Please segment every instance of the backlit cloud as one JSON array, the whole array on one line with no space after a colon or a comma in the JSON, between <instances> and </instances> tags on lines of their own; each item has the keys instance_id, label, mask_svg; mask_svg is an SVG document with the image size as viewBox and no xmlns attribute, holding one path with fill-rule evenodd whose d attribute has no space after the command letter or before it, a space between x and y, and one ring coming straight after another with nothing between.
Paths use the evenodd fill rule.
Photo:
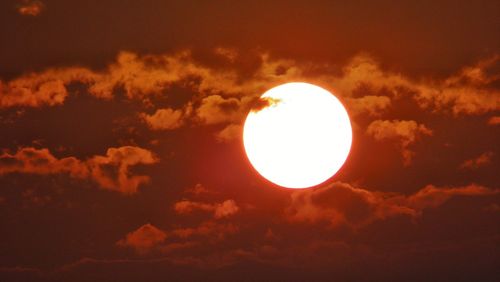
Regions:
<instances>
[{"instance_id":1,"label":"backlit cloud","mask_svg":"<svg viewBox=\"0 0 500 282\"><path fill-rule=\"evenodd\" d=\"M28 16L38 16L45 8L45 6L43 2L38 0L23 0L19 5L17 9L17 10L21 15Z\"/></svg>"},{"instance_id":2,"label":"backlit cloud","mask_svg":"<svg viewBox=\"0 0 500 282\"><path fill-rule=\"evenodd\" d=\"M28 107L53 106L63 104L68 95L67 85L74 82L90 83L96 79L96 75L91 70L83 68L74 67L72 68L51 69L38 73L34 73L26 74L7 82L0 81L0 108L19 106Z\"/></svg>"},{"instance_id":3,"label":"backlit cloud","mask_svg":"<svg viewBox=\"0 0 500 282\"><path fill-rule=\"evenodd\" d=\"M365 93L373 93L397 98L402 97L408 97L414 99L420 107L431 111L449 113L456 115L465 115L482 114L500 109L500 94L498 89L493 86L499 81L499 76L494 70L500 63L500 56L496 56L480 61L474 65L465 67L454 75L442 80L416 80L408 78L402 74L385 71L381 69L378 62L365 53L354 58L344 67L342 76L325 78L337 90L336 92L346 96L368 95ZM375 103L375 107L380 107L380 103Z\"/></svg>"},{"instance_id":4,"label":"backlit cloud","mask_svg":"<svg viewBox=\"0 0 500 282\"><path fill-rule=\"evenodd\" d=\"M238 212L240 208L238 206L234 200L227 200L217 205L216 206L214 212L214 217L217 218L224 218L233 215Z\"/></svg>"},{"instance_id":5,"label":"backlit cloud","mask_svg":"<svg viewBox=\"0 0 500 282\"><path fill-rule=\"evenodd\" d=\"M498 281L500 254L500 86L500 1L368 1L155 1L0 0L0 166L0 281L426 281ZM243 141L247 115L283 106L285 99L260 98L265 92L284 83L314 84L332 93L348 111L352 137L350 151L342 167L327 181L306 189L286 189L268 180L248 159L249 146ZM277 117L274 132L279 135L290 128L290 137L256 145L283 155L280 161L269 161L266 152L258 157L284 178L294 178L286 169L295 167L314 151L327 151L311 133L322 129L339 136L338 126L322 128L321 123L307 123L307 116L326 117L306 107L294 115L296 123L284 125ZM312 145L280 152L298 139ZM314 170L304 169L303 180L314 176Z\"/></svg>"},{"instance_id":6,"label":"backlit cloud","mask_svg":"<svg viewBox=\"0 0 500 282\"><path fill-rule=\"evenodd\" d=\"M195 227L189 227L173 229L170 233L174 236L185 239L192 237L209 237L206 239L216 240L214 241L224 240L227 236L235 234L239 232L238 226L232 223L221 223L214 221L210 220L206 221Z\"/></svg>"},{"instance_id":7,"label":"backlit cloud","mask_svg":"<svg viewBox=\"0 0 500 282\"><path fill-rule=\"evenodd\" d=\"M198 183L192 187L187 188L185 191L187 193L194 194L192 195L198 196L204 194L210 194L214 192L212 191L211 191L204 186L200 183Z\"/></svg>"},{"instance_id":8,"label":"backlit cloud","mask_svg":"<svg viewBox=\"0 0 500 282\"><path fill-rule=\"evenodd\" d=\"M123 146L125 147L111 148L107 150L106 156L95 156L88 160L86 162L90 169L90 173L93 179L104 188L128 194L131 194L137 192L138 186L145 183L149 182L149 176L141 175L131 175L129 168L141 164L153 164L159 161L151 151L142 148L131 146ZM114 177L110 175L108 169L110 168L114 169L116 176Z\"/></svg>"},{"instance_id":9,"label":"backlit cloud","mask_svg":"<svg viewBox=\"0 0 500 282\"><path fill-rule=\"evenodd\" d=\"M421 106L437 110L446 110L450 108L452 113L456 115L463 114L480 114L500 109L500 91L493 86L500 81L500 74L494 70L498 68L500 61L500 56L497 55L490 58L478 62L476 65L464 67L461 71L445 80L433 89L432 85L422 85L418 87L419 91L416 97Z\"/></svg>"},{"instance_id":10,"label":"backlit cloud","mask_svg":"<svg viewBox=\"0 0 500 282\"><path fill-rule=\"evenodd\" d=\"M141 114L141 116L151 129L156 130L170 130L178 128L183 124L183 116L184 114L182 110L176 110L169 108L165 108L163 109L158 109L155 113L151 115L145 114Z\"/></svg>"},{"instance_id":11,"label":"backlit cloud","mask_svg":"<svg viewBox=\"0 0 500 282\"><path fill-rule=\"evenodd\" d=\"M113 97L116 89L123 89L126 97L150 104L153 97L164 95L174 85L180 85L189 88L205 98L197 111L199 117L208 124L218 123L226 120L233 121L241 118L241 111L236 111L237 107L246 107L248 102L240 99L258 97L264 90L281 83L292 81L306 81L326 86L345 101L350 112L377 115L389 107L393 98L408 97L415 100L420 108L457 115L466 114L482 114L500 109L500 96L498 91L493 85L499 80L498 75L491 71L500 61L500 56L495 56L463 69L443 80L426 80L416 81L401 74L393 73L381 69L377 61L365 54L357 55L342 69L342 73L333 72L326 66L314 66L310 63L274 58L265 53L260 54L261 63L250 77L242 77L234 64L229 68L213 68L197 62L188 50L172 54L156 55L140 55L129 52L120 52L115 61L102 71L95 71L87 68L77 67L55 68L36 73L26 74L12 80L0 82L0 107L24 106L30 107L61 105L68 95L68 84L77 83L87 85L89 93L95 96L108 99Z\"/></svg>"},{"instance_id":12,"label":"backlit cloud","mask_svg":"<svg viewBox=\"0 0 500 282\"><path fill-rule=\"evenodd\" d=\"M152 225L148 223L142 226L136 230L131 232L126 235L124 239L119 240L116 244L121 247L129 247L135 250L140 254L145 254L151 251L155 247L164 242L168 235L163 231Z\"/></svg>"},{"instance_id":13,"label":"backlit cloud","mask_svg":"<svg viewBox=\"0 0 500 282\"><path fill-rule=\"evenodd\" d=\"M220 131L215 134L215 136L216 140L223 143L226 142L230 142L237 139L241 137L243 132L243 126L239 124L230 124L224 128Z\"/></svg>"},{"instance_id":14,"label":"backlit cloud","mask_svg":"<svg viewBox=\"0 0 500 282\"><path fill-rule=\"evenodd\" d=\"M179 201L174 204L174 209L177 213L182 214L188 214L198 210L205 211L213 212L215 218L221 218L228 217L237 213L240 209L234 200L230 199L222 202L213 204L186 200Z\"/></svg>"},{"instance_id":15,"label":"backlit cloud","mask_svg":"<svg viewBox=\"0 0 500 282\"><path fill-rule=\"evenodd\" d=\"M0 157L0 175L11 173L23 173L45 175L66 173L75 178L83 179L87 178L91 179L97 183L103 188L127 194L131 194L137 192L138 186L149 181L149 177L142 175L132 175L129 169L133 166L141 164L153 164L159 160L149 151L138 147L128 146L116 148L109 148L104 156L94 156L86 160L80 160L74 157L57 158L47 149L37 149L29 147L19 149L15 154L3 153Z\"/></svg>"},{"instance_id":16,"label":"backlit cloud","mask_svg":"<svg viewBox=\"0 0 500 282\"><path fill-rule=\"evenodd\" d=\"M176 202L174 206L174 209L177 213L182 214L187 214L192 213L192 212L197 210L208 211L213 211L214 209L214 205L205 203L195 202L187 200L181 200L183 201Z\"/></svg>"},{"instance_id":17,"label":"backlit cloud","mask_svg":"<svg viewBox=\"0 0 500 282\"><path fill-rule=\"evenodd\" d=\"M492 117L488 120L488 124L491 125L500 125L500 116L494 116Z\"/></svg>"},{"instance_id":18,"label":"backlit cloud","mask_svg":"<svg viewBox=\"0 0 500 282\"><path fill-rule=\"evenodd\" d=\"M493 152L490 151L488 152L483 153L475 158L470 159L463 162L460 166L461 169L476 169L483 166L490 164L493 156Z\"/></svg>"},{"instance_id":19,"label":"backlit cloud","mask_svg":"<svg viewBox=\"0 0 500 282\"><path fill-rule=\"evenodd\" d=\"M355 98L349 97L345 99L348 108L351 114L361 114L366 113L372 116L378 116L391 105L391 99L386 96L374 96L369 95L359 98Z\"/></svg>"},{"instance_id":20,"label":"backlit cloud","mask_svg":"<svg viewBox=\"0 0 500 282\"><path fill-rule=\"evenodd\" d=\"M376 140L395 140L401 148L404 164L408 166L411 162L414 152L408 149L409 146L422 136L427 135L432 135L432 130L428 129L425 125L416 122L412 120L374 120L368 127L366 132Z\"/></svg>"},{"instance_id":21,"label":"backlit cloud","mask_svg":"<svg viewBox=\"0 0 500 282\"><path fill-rule=\"evenodd\" d=\"M224 98L218 95L213 95L207 97L203 99L200 106L196 110L197 117L204 123L208 124L212 124L232 122L236 122L241 120L243 115L242 110L242 103L243 103L240 99L232 97L230 98Z\"/></svg>"},{"instance_id":22,"label":"backlit cloud","mask_svg":"<svg viewBox=\"0 0 500 282\"><path fill-rule=\"evenodd\" d=\"M437 187L430 184L413 194L408 196L395 193L377 192L370 191L362 188L358 188L346 183L337 182L333 184L316 189L296 191L292 194L290 204L286 210L286 215L291 222L327 222L332 226L346 224L353 227L359 227L375 221L397 216L407 216L411 218L418 218L425 209L438 207L454 196L480 196L498 194L500 190L487 188L482 186L473 184L461 187Z\"/></svg>"}]
</instances>

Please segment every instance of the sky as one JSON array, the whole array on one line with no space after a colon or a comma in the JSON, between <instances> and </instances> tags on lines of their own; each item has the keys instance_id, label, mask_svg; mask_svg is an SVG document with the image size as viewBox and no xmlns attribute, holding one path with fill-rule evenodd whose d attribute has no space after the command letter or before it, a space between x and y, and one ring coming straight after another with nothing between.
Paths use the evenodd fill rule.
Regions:
<instances>
[{"instance_id":1,"label":"sky","mask_svg":"<svg viewBox=\"0 0 500 282\"><path fill-rule=\"evenodd\" d=\"M0 256L0 281L455 281L497 281L500 277L500 24L499 1L158 1L118 1L6 0L0 2ZM242 123L262 93L276 85L294 81L313 83L333 92L346 107L353 127L353 143L347 162L333 178L312 189L285 189L272 184L257 173L247 159L242 142Z\"/></svg>"}]
</instances>

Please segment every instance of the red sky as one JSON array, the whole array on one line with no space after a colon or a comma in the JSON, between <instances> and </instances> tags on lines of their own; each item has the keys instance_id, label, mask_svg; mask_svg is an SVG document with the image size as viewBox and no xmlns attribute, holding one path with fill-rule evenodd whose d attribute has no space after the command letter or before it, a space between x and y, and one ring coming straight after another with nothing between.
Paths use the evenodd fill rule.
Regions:
<instances>
[{"instance_id":1,"label":"red sky","mask_svg":"<svg viewBox=\"0 0 500 282\"><path fill-rule=\"evenodd\" d=\"M498 281L500 262L500 150L500 4L496 1L371 1L363 3L324 1L59 1L6 0L0 4L0 186L0 280L5 281L469 281ZM353 146L347 162L336 176L317 188L290 191L269 183L255 172L244 154L240 126L259 95L271 87L293 80L317 84L336 94L348 109L353 125Z\"/></svg>"}]
</instances>

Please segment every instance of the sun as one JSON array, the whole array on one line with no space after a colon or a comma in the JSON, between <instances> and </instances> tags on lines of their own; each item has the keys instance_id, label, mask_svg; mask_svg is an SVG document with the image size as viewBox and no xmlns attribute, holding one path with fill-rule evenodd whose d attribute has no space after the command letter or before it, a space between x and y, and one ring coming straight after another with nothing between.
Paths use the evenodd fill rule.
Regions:
<instances>
[{"instance_id":1,"label":"sun","mask_svg":"<svg viewBox=\"0 0 500 282\"><path fill-rule=\"evenodd\" d=\"M280 85L269 90L262 95L261 99L269 101L269 105L262 109L250 111L245 121L243 135L244 147L249 160L258 173L271 182L280 186L288 188L306 188L315 186L324 182L333 176L341 168L348 156L352 142L352 130L348 113L342 104L333 94L322 88L308 83L294 82Z\"/></svg>"}]
</instances>

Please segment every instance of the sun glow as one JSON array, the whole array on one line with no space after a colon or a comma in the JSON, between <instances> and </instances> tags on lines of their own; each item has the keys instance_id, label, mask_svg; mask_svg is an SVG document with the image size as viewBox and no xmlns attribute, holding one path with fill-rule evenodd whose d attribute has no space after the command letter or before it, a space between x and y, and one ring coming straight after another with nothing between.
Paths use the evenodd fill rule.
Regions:
<instances>
[{"instance_id":1,"label":"sun glow","mask_svg":"<svg viewBox=\"0 0 500 282\"><path fill-rule=\"evenodd\" d=\"M349 153L352 141L352 132L350 120L346 110L339 100L327 90L311 84L294 82L281 85L273 88L264 93L261 98L271 101L270 105L260 110L251 111L248 115L244 125L243 141L246 152L250 162L260 175L268 180L280 186L288 188L305 188L317 185L331 178L343 165Z\"/></svg>"}]
</instances>

